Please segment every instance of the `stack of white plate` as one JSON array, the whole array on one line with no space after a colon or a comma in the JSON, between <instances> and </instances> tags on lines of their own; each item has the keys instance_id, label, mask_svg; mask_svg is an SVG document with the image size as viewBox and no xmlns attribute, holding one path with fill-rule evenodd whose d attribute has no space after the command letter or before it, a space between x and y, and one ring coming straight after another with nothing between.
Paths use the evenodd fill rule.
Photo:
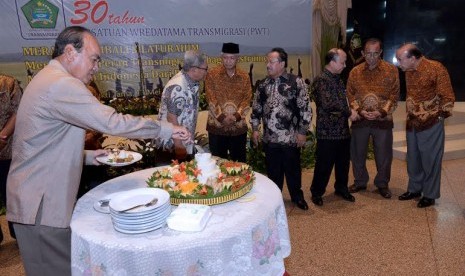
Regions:
<instances>
[{"instance_id":1,"label":"stack of white plate","mask_svg":"<svg viewBox=\"0 0 465 276\"><path fill-rule=\"evenodd\" d=\"M163 227L166 223L166 218L171 214L171 206L169 193L162 189L154 188L140 188L113 194L109 206L111 216L114 228L120 232L128 234L135 234L148 232ZM146 206L145 204L152 201L155 197L157 199L156 203L151 205ZM139 205L143 205L137 208L129 209L131 208Z\"/></svg>"}]
</instances>

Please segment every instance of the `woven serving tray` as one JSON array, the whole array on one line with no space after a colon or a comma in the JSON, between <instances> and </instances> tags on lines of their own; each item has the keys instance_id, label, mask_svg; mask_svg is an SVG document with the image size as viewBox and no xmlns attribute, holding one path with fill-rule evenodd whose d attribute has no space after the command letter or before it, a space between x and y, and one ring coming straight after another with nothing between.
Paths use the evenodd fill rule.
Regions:
<instances>
[{"instance_id":1,"label":"woven serving tray","mask_svg":"<svg viewBox=\"0 0 465 276\"><path fill-rule=\"evenodd\" d=\"M202 204L205 205L215 205L225 203L239 198L243 196L249 192L253 187L254 181L250 181L250 182L246 184L237 191L228 195L219 196L219 197L195 199L197 198L178 198L170 197L170 201L172 205L178 205L181 203Z\"/></svg>"}]
</instances>

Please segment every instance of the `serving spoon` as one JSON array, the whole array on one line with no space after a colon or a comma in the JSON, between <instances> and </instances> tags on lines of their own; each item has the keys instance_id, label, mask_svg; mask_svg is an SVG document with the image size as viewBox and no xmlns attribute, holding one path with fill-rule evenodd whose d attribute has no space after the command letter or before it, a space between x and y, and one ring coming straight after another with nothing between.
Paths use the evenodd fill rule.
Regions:
<instances>
[{"instance_id":1,"label":"serving spoon","mask_svg":"<svg viewBox=\"0 0 465 276\"><path fill-rule=\"evenodd\" d=\"M156 204L158 200L159 199L155 197L155 198L152 199L152 200L147 203L143 204L139 204L126 209L121 210L117 211L121 213L123 212L126 212L132 210L133 210L140 207L148 207Z\"/></svg>"}]
</instances>

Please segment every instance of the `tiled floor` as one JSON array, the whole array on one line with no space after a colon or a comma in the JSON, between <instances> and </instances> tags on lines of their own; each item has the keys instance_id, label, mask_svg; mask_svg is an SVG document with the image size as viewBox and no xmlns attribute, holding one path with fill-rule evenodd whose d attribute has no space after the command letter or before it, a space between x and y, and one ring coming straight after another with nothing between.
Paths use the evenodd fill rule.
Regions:
<instances>
[{"instance_id":1,"label":"tiled floor","mask_svg":"<svg viewBox=\"0 0 465 276\"><path fill-rule=\"evenodd\" d=\"M416 201L399 202L396 197L405 191L407 180L406 165L405 161L393 160L391 187L394 197L389 200L381 198L371 183L367 191L355 194L356 203L345 202L333 195L333 187L329 187L322 207L315 207L310 201L309 187L312 177L312 171L304 171L303 182L305 195L311 210L305 211L295 208L289 199L287 190L284 194L292 243L292 253L286 260L286 268L291 276L306 275L465 275L465 159L444 161L442 173L442 195L434 207L420 209L416 207ZM24 275L16 243L8 237L0 246L0 275ZM375 166L373 161L367 161L371 177L374 175ZM7 226L3 215L0 219L4 232Z\"/></svg>"},{"instance_id":2,"label":"tiled floor","mask_svg":"<svg viewBox=\"0 0 465 276\"><path fill-rule=\"evenodd\" d=\"M286 260L287 270L291 276L304 275L465 275L465 159L447 161L443 162L441 196L434 207L420 209L416 207L416 201L401 202L396 198L406 190L407 177L405 161L394 160L390 186L394 197L388 200L381 197L371 182L367 191L354 194L357 202L351 203L343 201L332 193L334 189L329 187L322 207L317 207L310 203L310 211L303 211L294 207L286 199L292 244L291 256ZM312 176L310 171L304 174L304 192L308 191ZM375 166L373 161L367 161L371 178L374 176ZM307 192L306 199L311 196ZM285 199L290 198L285 194Z\"/></svg>"}]
</instances>

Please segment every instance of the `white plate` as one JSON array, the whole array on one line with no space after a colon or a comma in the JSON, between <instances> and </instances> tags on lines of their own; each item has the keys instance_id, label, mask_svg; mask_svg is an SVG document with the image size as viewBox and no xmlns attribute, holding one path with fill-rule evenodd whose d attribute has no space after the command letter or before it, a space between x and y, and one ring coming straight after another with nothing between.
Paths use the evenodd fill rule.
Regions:
<instances>
[{"instance_id":1,"label":"white plate","mask_svg":"<svg viewBox=\"0 0 465 276\"><path fill-rule=\"evenodd\" d=\"M157 207L153 208L151 208L141 207L136 209L125 212L121 212L114 209L110 208L110 213L115 216L130 219L135 219L145 217L152 216L157 213L160 212L169 207L171 207L169 200L164 204L162 205L153 205Z\"/></svg>"},{"instance_id":2,"label":"white plate","mask_svg":"<svg viewBox=\"0 0 465 276\"><path fill-rule=\"evenodd\" d=\"M138 218L133 217L127 218L119 216L117 216L113 213L111 213L112 220L117 223L126 224L139 224L143 223L157 220L162 219L166 219L166 217L168 217L171 212L171 208L168 208L159 213L149 216L145 216Z\"/></svg>"},{"instance_id":3,"label":"white plate","mask_svg":"<svg viewBox=\"0 0 465 276\"><path fill-rule=\"evenodd\" d=\"M120 211L128 209L137 205L144 204L150 201L155 197L158 199L157 203L147 207L143 206L123 213L127 213L125 214L137 213L137 214L163 206L171 198L168 192L162 189L156 188L139 188L131 190L118 193L113 196L109 204L110 210L120 212Z\"/></svg>"},{"instance_id":4,"label":"white plate","mask_svg":"<svg viewBox=\"0 0 465 276\"><path fill-rule=\"evenodd\" d=\"M150 222L148 222L141 224L133 225L135 224L127 224L115 223L113 220L113 225L121 229L128 230L140 230L153 227L158 225L166 223L166 216L165 218Z\"/></svg>"},{"instance_id":5,"label":"white plate","mask_svg":"<svg viewBox=\"0 0 465 276\"><path fill-rule=\"evenodd\" d=\"M137 221L147 219L154 219L163 215L167 212L171 213L171 205L167 204L165 204L165 205L156 209L148 211L150 213L144 212L140 214L140 215L127 213L125 212L118 212L110 209L110 213L112 217L118 219L118 220L131 221Z\"/></svg>"},{"instance_id":6,"label":"white plate","mask_svg":"<svg viewBox=\"0 0 465 276\"><path fill-rule=\"evenodd\" d=\"M163 227L166 223L162 223L158 225L145 229L132 230L122 229L114 225L114 229L119 232L126 234L137 234L149 232Z\"/></svg>"},{"instance_id":7,"label":"white plate","mask_svg":"<svg viewBox=\"0 0 465 276\"><path fill-rule=\"evenodd\" d=\"M135 158L133 160L129 162L117 163L113 161L109 161L111 160L107 157L109 156L100 156L96 157L97 161L98 161L101 163L112 166L124 166L129 165L141 160L142 159L142 155L139 153L130 151L126 151L127 154L133 154L131 155Z\"/></svg>"},{"instance_id":8,"label":"white plate","mask_svg":"<svg viewBox=\"0 0 465 276\"><path fill-rule=\"evenodd\" d=\"M94 201L93 207L95 210L101 213L109 214L110 212L109 205L104 206L106 207L101 206L101 201L106 200L111 200L114 194L118 194L116 193L112 193L110 194L105 196L95 202Z\"/></svg>"}]
</instances>

